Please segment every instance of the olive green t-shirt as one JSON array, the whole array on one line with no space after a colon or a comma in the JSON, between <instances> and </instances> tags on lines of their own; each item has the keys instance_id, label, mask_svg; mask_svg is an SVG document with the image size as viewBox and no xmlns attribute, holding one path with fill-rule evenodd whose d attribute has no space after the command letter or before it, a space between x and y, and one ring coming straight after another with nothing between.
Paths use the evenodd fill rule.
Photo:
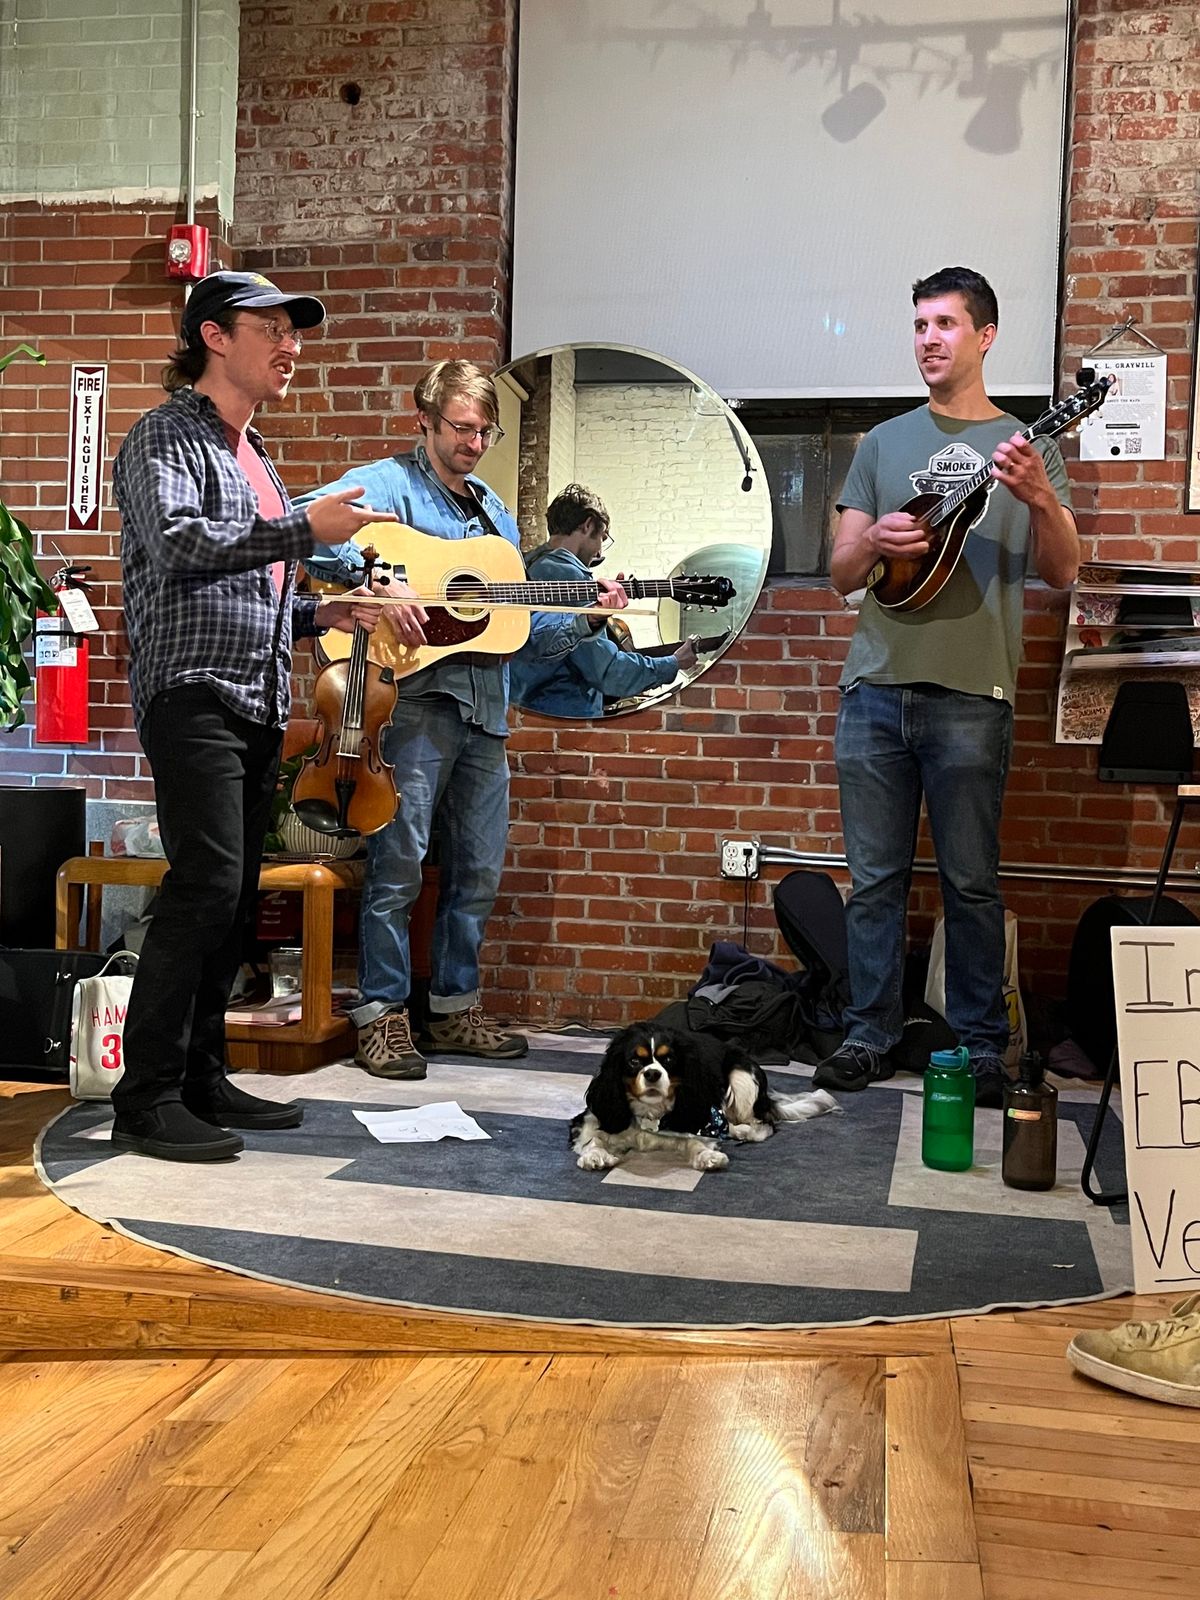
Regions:
<instances>
[{"instance_id":1,"label":"olive green t-shirt","mask_svg":"<svg viewBox=\"0 0 1200 1600\"><path fill-rule=\"evenodd\" d=\"M909 613L886 610L868 592L862 603L855 632L840 681L844 687L861 680L886 684L931 683L966 693L1013 701L1022 646L1024 591L1030 527L1029 508L998 483L993 483L982 518L969 532L955 570L939 594L925 606ZM989 463L997 446L1023 427L1008 413L986 421L963 421L938 415L925 406L872 428L857 450L837 506L867 512L873 520L900 508L917 494L945 493ZM1035 445L1044 456L1049 479L1062 505L1070 507L1069 485L1061 453L1053 440L1039 439Z\"/></svg>"}]
</instances>

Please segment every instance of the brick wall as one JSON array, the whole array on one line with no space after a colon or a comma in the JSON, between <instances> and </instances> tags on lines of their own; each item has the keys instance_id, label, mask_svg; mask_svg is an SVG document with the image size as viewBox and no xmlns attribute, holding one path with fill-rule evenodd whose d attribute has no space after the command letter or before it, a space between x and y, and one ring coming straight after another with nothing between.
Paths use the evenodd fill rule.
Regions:
<instances>
[{"instance_id":1,"label":"brick wall","mask_svg":"<svg viewBox=\"0 0 1200 1600\"><path fill-rule=\"evenodd\" d=\"M30 201L0 207L0 256L5 262L0 290L0 353L25 341L48 357L44 369L25 361L14 362L0 379L0 489L7 504L32 528L42 571L49 577L57 563L55 544L70 560L91 563L91 598L103 631L90 639L90 742L87 747L37 746L33 740L34 706L27 704L28 725L0 736L0 783L85 786L90 799L152 800L150 772L131 725L119 580L118 529L108 467L99 534L64 534L67 481L69 389L72 363L108 364L107 463L135 418L163 397L158 378L166 355L174 345L183 292L162 274L166 233L182 212L138 205L48 205ZM216 249L227 263L230 257L216 213L200 211L197 219L212 229Z\"/></svg>"},{"instance_id":2,"label":"brick wall","mask_svg":"<svg viewBox=\"0 0 1200 1600\"><path fill-rule=\"evenodd\" d=\"M732 651L672 706L583 731L525 715L514 738L514 851L488 953L514 1011L608 1021L651 1010L697 975L711 937L741 934L743 886L716 878L716 843L723 834L744 832L801 849L841 851L832 745L837 678L851 621L820 585L776 582ZM1129 314L1169 353L1168 459L1162 462L1069 464L1086 553L1117 559L1200 560L1200 518L1181 514L1191 347L1197 285L1197 134L1200 129L1200 26L1194 6L1081 0L1075 106L1071 129L1063 373L1072 375L1084 351ZM1053 745L1053 708L1064 632L1065 596L1033 587L1027 604L1026 661L1018 684L1015 751L1003 833L1003 858L1102 869L1156 866L1167 828L1163 791L1098 783L1095 750ZM1080 912L1103 888L1008 881L1005 896L1020 918L1023 979L1030 989L1061 994L1071 933ZM752 943L763 954L779 954L766 883L753 887ZM927 936L938 898L932 880L917 878L912 929ZM1198 856L1185 831L1176 864L1190 869Z\"/></svg>"},{"instance_id":3,"label":"brick wall","mask_svg":"<svg viewBox=\"0 0 1200 1600\"><path fill-rule=\"evenodd\" d=\"M316 289L334 313L329 331L308 343L295 395L264 423L296 487L403 444L410 428L406 390L428 360L466 353L488 363L504 355L514 0L277 0L243 8L238 174L230 246L289 286ZM776 583L731 653L668 708L585 729L519 716L513 739L513 852L486 951L492 992L513 1015L605 1021L652 1009L696 975L711 937L741 931L741 887L716 878L716 841L735 830L813 850L841 849L831 745L836 681L850 620L820 584ZM1200 37L1194 8L1083 0L1071 157L1064 372L1107 327L1131 313L1171 354L1170 458L1164 463L1072 465L1080 522L1089 550L1119 558L1199 559L1200 520L1181 515L1197 227L1195 145L1200 104ZM71 360L96 359L100 340L113 365L110 452L135 414L156 400L155 371L171 339L173 298L156 265L167 217L144 208L0 208L0 242L9 247L0 341L38 335L55 364L43 374L14 366L0 383L5 493L61 525L64 373ZM1094 781L1095 752L1052 745L1052 712L1065 599L1032 589L1004 841L1006 858L1113 867L1155 862L1165 829L1161 795ZM46 758L114 794L145 791L122 700L119 633L102 643L101 745L86 754L32 753L18 735L0 749L5 782L32 778ZM1059 987L1071 926L1098 889L1012 884L1009 899L1021 918L1025 979L1032 988ZM755 886L751 922L757 948L775 949L764 884ZM115 625L113 518L100 544L105 608ZM918 890L916 928L926 927L936 897L927 883Z\"/></svg>"}]
</instances>

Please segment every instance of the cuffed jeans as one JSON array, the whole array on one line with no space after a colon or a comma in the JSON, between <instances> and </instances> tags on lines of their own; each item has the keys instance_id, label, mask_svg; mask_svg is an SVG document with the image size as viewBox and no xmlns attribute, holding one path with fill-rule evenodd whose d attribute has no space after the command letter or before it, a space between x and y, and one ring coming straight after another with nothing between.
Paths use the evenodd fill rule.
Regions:
<instances>
[{"instance_id":1,"label":"cuffed jeans","mask_svg":"<svg viewBox=\"0 0 1200 1600\"><path fill-rule=\"evenodd\" d=\"M399 700L384 739L384 757L394 765L399 802L394 821L368 839L368 867L361 908L359 974L362 1003L350 1014L358 1027L408 1003L411 980L409 917L421 889L421 871L436 818L440 843L439 894L433 936L429 1006L432 1013L445 1016L480 1002L479 951L498 890L505 855L509 818L509 776L505 740L463 720L458 701L442 696L420 700Z\"/></svg>"},{"instance_id":2,"label":"cuffed jeans","mask_svg":"<svg viewBox=\"0 0 1200 1600\"><path fill-rule=\"evenodd\" d=\"M947 1021L973 1057L1004 1056L1010 1034L1003 1000L1004 910L998 883L1000 815L1012 743L1012 709L1007 701L966 694L927 684L892 686L859 681L843 693L835 741L845 848L853 883L847 915L852 1003L843 1016L847 1037L885 1052L899 1040L903 1027L902 988L907 906L922 793L925 800L939 873L945 918Z\"/></svg>"},{"instance_id":3,"label":"cuffed jeans","mask_svg":"<svg viewBox=\"0 0 1200 1600\"><path fill-rule=\"evenodd\" d=\"M240 965L245 924L256 897L263 844L277 779L282 731L250 722L231 711L207 686L191 684L165 690L152 699L138 733L153 770L160 835L168 863L137 965L124 1030L125 1071L111 1094L115 1112L128 1114L180 1096L184 1084L202 1096L225 1076L225 1010Z\"/></svg>"}]
</instances>

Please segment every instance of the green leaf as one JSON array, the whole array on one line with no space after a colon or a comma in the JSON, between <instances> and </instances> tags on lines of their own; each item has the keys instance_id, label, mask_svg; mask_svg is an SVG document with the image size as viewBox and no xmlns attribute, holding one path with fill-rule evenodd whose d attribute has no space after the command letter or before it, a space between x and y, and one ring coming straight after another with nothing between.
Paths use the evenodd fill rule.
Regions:
<instances>
[{"instance_id":1,"label":"green leaf","mask_svg":"<svg viewBox=\"0 0 1200 1600\"><path fill-rule=\"evenodd\" d=\"M12 361L23 355L33 360L41 366L45 366L47 359L45 355L27 344L20 344L16 348L0 359L0 372L1 374Z\"/></svg>"}]
</instances>

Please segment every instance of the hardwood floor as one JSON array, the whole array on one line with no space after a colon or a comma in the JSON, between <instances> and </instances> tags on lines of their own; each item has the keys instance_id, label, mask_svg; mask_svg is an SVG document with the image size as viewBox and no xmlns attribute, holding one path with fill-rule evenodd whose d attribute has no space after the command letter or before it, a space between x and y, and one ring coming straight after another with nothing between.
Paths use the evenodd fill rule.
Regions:
<instances>
[{"instance_id":1,"label":"hardwood floor","mask_svg":"<svg viewBox=\"0 0 1200 1600\"><path fill-rule=\"evenodd\" d=\"M655 1600L1135 1600L1200 1593L1200 1412L1137 1400L1078 1378L1062 1358L1073 1328L1161 1314L1167 1301L1128 1299L1049 1311L773 1336L638 1335L426 1316L271 1288L165 1256L78 1217L42 1189L29 1163L32 1134L63 1100L59 1090L0 1085L0 1596L5 1600Z\"/></svg>"}]
</instances>

